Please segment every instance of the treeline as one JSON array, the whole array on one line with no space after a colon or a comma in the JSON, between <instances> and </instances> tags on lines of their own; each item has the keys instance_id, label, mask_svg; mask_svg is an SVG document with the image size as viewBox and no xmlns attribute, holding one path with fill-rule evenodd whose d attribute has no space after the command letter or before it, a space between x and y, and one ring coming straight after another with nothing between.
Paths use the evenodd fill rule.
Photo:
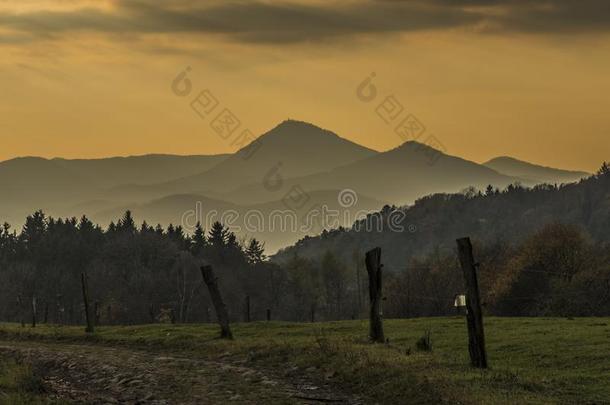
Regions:
<instances>
[{"instance_id":1,"label":"treeline","mask_svg":"<svg viewBox=\"0 0 610 405\"><path fill-rule=\"evenodd\" d=\"M5 225L0 235L0 321L30 322L32 314L31 302L36 299L39 322L74 324L84 322L80 277L84 270L88 275L91 301L95 302L97 323L109 324L210 322L216 320L208 294L202 282L200 267L203 263L212 264L220 280L221 289L233 321L243 321L246 317L245 297L250 297L251 320L264 320L269 309L273 319L300 321L365 318L368 305L368 281L362 254L356 254L347 262L327 251L318 261L294 255L280 264L266 260L262 244L255 240L239 241L218 222L206 235L199 226L193 236L186 236L180 227L154 228L144 224L136 229L129 213L105 231L85 219L56 220L38 212L28 218L22 232L18 235ZM499 241L488 243L475 242L475 254L479 264L480 289L485 311L489 314L515 316L610 316L610 244L595 242L576 226L553 222L517 244ZM458 313L453 304L455 296L464 293L462 273L455 253L435 250L424 257L410 260L402 271L385 271L383 311L386 317L408 317L450 315Z\"/></svg>"},{"instance_id":2,"label":"treeline","mask_svg":"<svg viewBox=\"0 0 610 405\"><path fill-rule=\"evenodd\" d=\"M240 240L220 223L216 223L207 232L198 225L193 235L186 235L181 226L153 227L145 223L137 227L129 211L105 230L86 218L54 219L39 211L28 217L22 230L18 233L5 223L0 232L0 321L31 322L32 303L35 299L38 321L71 324L84 322L80 273L85 272L88 278L90 301L94 306L96 320L102 324L127 324L161 322L214 322L215 314L199 268L204 264L212 265L219 280L224 299L234 322L246 319L246 297L250 298L251 320L265 320L270 309L272 319L307 320L337 319L357 315L347 303L348 268L328 254L319 266L307 261L305 266L298 259L284 266L267 261L263 244L256 240ZM312 273L319 277L320 283L310 283ZM315 303L309 298L316 295Z\"/></svg>"},{"instance_id":3,"label":"treeline","mask_svg":"<svg viewBox=\"0 0 610 405\"><path fill-rule=\"evenodd\" d=\"M492 242L475 241L474 249L479 271L479 281L482 301L485 313L502 316L610 316L610 244L594 242L579 226L557 222L548 224L518 243L497 240ZM406 262L400 271L384 271L384 316L394 318L454 315L460 313L454 305L456 295L464 294L464 281L456 250L433 249L429 254ZM345 261L327 252L318 261L294 255L283 263L289 274L298 273L301 283L294 291L294 308L305 308L322 302L333 306L334 312L344 320L354 316L365 317L368 303L368 282L362 254L356 252L351 260ZM333 272L318 273L317 269L334 268ZM305 319L302 313L296 312L297 319ZM382 250L382 263L384 254L392 254Z\"/></svg>"},{"instance_id":4,"label":"treeline","mask_svg":"<svg viewBox=\"0 0 610 405\"><path fill-rule=\"evenodd\" d=\"M485 244L475 243L474 249L478 264L480 291L485 313L504 316L610 316L610 244L594 242L575 225L553 223L547 225L520 243L513 244L499 241ZM391 273L388 280L386 314L391 317L450 315L456 313L454 306L455 295L464 293L462 272L455 254L446 254L435 250L422 259L410 261L406 271Z\"/></svg>"}]
</instances>

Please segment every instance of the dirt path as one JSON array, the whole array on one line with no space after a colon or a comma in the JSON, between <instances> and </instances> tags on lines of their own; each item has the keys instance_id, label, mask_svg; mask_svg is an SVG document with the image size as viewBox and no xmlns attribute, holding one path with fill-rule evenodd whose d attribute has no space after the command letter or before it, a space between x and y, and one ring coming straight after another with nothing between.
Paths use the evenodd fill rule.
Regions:
<instances>
[{"instance_id":1,"label":"dirt path","mask_svg":"<svg viewBox=\"0 0 610 405\"><path fill-rule=\"evenodd\" d=\"M252 404L315 404L326 403L363 404L360 400L342 395L327 384L315 385L309 382L305 373L290 369L272 371L256 369L249 366L246 361L226 360L210 361L171 355L162 355L130 349L84 344L76 344L0 341L0 356L17 358L32 365L42 378L51 398L89 404L208 404L229 403Z\"/></svg>"}]
</instances>

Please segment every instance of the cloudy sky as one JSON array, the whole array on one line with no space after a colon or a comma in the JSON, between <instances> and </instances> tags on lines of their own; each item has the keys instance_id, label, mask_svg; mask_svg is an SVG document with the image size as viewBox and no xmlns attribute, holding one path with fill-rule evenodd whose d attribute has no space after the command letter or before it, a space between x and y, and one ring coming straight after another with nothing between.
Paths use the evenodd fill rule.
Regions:
<instances>
[{"instance_id":1,"label":"cloudy sky","mask_svg":"<svg viewBox=\"0 0 610 405\"><path fill-rule=\"evenodd\" d=\"M242 1L132 0L0 0L0 160L26 155L84 157L154 153L203 154L234 151L231 139L220 138L209 125L218 113L228 108L242 128L260 134L287 118L306 120L376 150L388 150L404 140L393 131L401 118L412 113L427 130L421 141L432 135L447 152L481 162L497 155L508 155L549 165L594 171L610 155L610 3L606 0L334 0ZM218 103L215 110L201 117L190 106L203 90ZM368 102L356 89L370 75L377 96ZM190 88L171 84L186 69ZM388 96L394 101L394 113L388 113Z\"/></svg>"}]
</instances>

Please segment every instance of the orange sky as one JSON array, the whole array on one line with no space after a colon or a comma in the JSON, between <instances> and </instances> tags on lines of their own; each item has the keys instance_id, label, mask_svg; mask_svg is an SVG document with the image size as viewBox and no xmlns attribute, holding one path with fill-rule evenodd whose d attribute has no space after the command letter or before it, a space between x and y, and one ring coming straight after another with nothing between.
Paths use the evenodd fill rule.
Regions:
<instances>
[{"instance_id":1,"label":"orange sky","mask_svg":"<svg viewBox=\"0 0 610 405\"><path fill-rule=\"evenodd\" d=\"M74 157L96 157L152 153L203 154L230 152L236 148L210 130L210 117L202 120L188 105L199 92L207 88L219 100L219 108L229 108L247 129L258 135L286 118L306 120L359 143L383 151L403 142L376 113L376 106L391 94L404 106L404 114L413 113L450 153L481 162L497 155L508 155L552 166L593 171L610 156L610 75L610 33L586 7L571 26L560 25L564 4L561 0L550 1L554 8L534 10L542 16L533 23L522 13L522 0L507 1L515 7L492 7L483 0L457 1L462 7L448 6L447 0L434 0L428 3L375 0L355 0L344 2L293 1L207 2L195 10L187 0L110 1L61 0L0 1L0 160L27 155ZM173 79L189 65L193 90L186 98L175 95L171 87ZM378 94L375 100L367 104L356 97L356 88L372 71ZM585 6L595 6L595 0L585 0Z\"/></svg>"}]
</instances>

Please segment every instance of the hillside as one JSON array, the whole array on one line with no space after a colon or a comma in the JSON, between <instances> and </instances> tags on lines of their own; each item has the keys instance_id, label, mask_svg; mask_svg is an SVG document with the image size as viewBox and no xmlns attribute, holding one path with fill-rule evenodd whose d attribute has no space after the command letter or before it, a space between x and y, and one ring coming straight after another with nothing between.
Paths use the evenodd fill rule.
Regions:
<instances>
[{"instance_id":1,"label":"hillside","mask_svg":"<svg viewBox=\"0 0 610 405\"><path fill-rule=\"evenodd\" d=\"M94 181L96 185L103 187L111 187L123 184L149 184L166 181L194 174L212 168L228 158L229 154L184 156L155 154L150 155L123 157L116 157L101 159L63 159L57 158L53 160L65 168L85 174Z\"/></svg>"},{"instance_id":2,"label":"hillside","mask_svg":"<svg viewBox=\"0 0 610 405\"><path fill-rule=\"evenodd\" d=\"M280 252L275 258L280 262L296 255L311 258L319 261L321 252L329 250L337 252L349 263L352 259L353 252L363 252L379 245L385 251L384 262L391 270L402 270L411 259L423 256L435 249L444 252L453 252L456 238L469 236L479 241L491 242L500 241L518 241L548 223L557 222L577 225L586 231L595 242L610 242L610 173L591 177L578 183L561 186L538 186L531 189L511 186L501 192L497 191L486 194L467 193L463 194L436 194L419 199L413 205L395 209L388 207L348 230L336 230L317 237L303 239L295 245ZM385 224L380 232L374 225L380 220ZM388 218L393 218L394 230L387 226Z\"/></svg>"},{"instance_id":3,"label":"hillside","mask_svg":"<svg viewBox=\"0 0 610 405\"><path fill-rule=\"evenodd\" d=\"M47 159L36 157L30 157L18 158L0 162L0 185L5 189L13 190L42 189L46 191L54 190L61 191L76 189L91 189L112 187L124 184L145 184L162 182L190 175L211 168L226 159L228 155L207 155L187 156L165 155L146 155L142 156L116 157L97 159L65 159L61 158Z\"/></svg>"},{"instance_id":4,"label":"hillside","mask_svg":"<svg viewBox=\"0 0 610 405\"><path fill-rule=\"evenodd\" d=\"M89 206L91 201L105 201L104 206L117 205L116 200L121 201L120 196L106 192L106 188L135 183L144 184L160 182L196 173L216 165L227 157L226 155L196 156L147 155L143 156L118 157L99 159L47 159L36 157L18 158L0 162L0 187L2 198L0 198L0 220L19 225L25 216L37 209L43 209L69 216L78 214L82 211L70 209L75 206Z\"/></svg>"},{"instance_id":5,"label":"hillside","mask_svg":"<svg viewBox=\"0 0 610 405\"><path fill-rule=\"evenodd\" d=\"M579 171L571 171L537 165L510 157L505 156L492 159L487 162L483 163L483 165L506 175L520 178L529 183L539 183L558 184L575 182L590 175L590 173Z\"/></svg>"}]
</instances>

